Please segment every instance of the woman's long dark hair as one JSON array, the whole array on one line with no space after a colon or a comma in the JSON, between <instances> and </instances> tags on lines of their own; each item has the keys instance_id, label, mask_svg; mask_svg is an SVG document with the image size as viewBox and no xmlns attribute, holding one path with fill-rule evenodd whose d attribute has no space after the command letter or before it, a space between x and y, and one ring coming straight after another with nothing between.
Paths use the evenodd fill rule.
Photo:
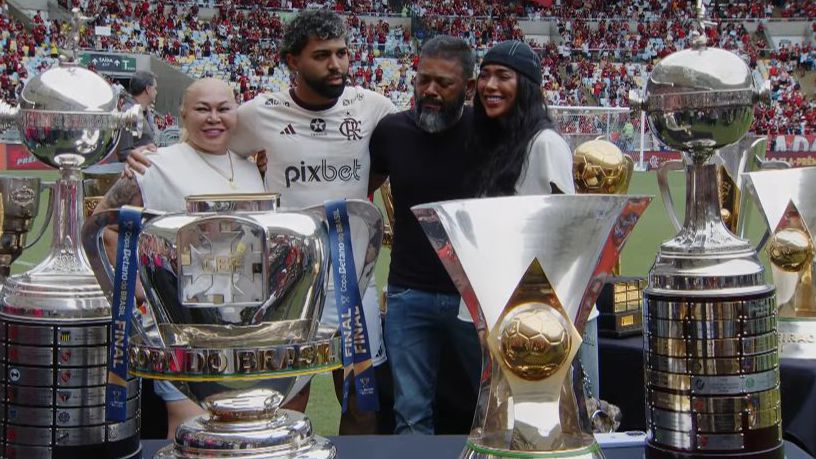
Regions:
<instances>
[{"instance_id":1,"label":"woman's long dark hair","mask_svg":"<svg viewBox=\"0 0 816 459\"><path fill-rule=\"evenodd\" d=\"M541 130L555 127L550 117L539 86L523 75L517 73L517 92L516 99L509 113L499 119L488 118L478 95L474 96L474 118L470 149L474 154L474 160L478 162L475 178L479 196L502 196L515 194L515 187L525 163L529 143Z\"/></svg>"}]
</instances>

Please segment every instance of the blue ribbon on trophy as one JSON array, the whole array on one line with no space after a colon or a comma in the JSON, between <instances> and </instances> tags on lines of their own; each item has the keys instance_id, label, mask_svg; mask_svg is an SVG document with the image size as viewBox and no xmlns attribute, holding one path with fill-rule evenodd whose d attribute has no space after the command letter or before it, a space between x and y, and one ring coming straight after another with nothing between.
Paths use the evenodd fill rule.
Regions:
<instances>
[{"instance_id":1,"label":"blue ribbon on trophy","mask_svg":"<svg viewBox=\"0 0 816 459\"><path fill-rule=\"evenodd\" d=\"M347 411L348 393L352 377L354 377L358 408L363 411L375 411L379 409L377 390L365 318L358 283L352 248L349 219L345 199L325 202L332 261L332 267L335 290L335 297L339 318L342 343L342 358L344 369L342 411Z\"/></svg>"},{"instance_id":2,"label":"blue ribbon on trophy","mask_svg":"<svg viewBox=\"0 0 816 459\"><path fill-rule=\"evenodd\" d=\"M138 265L136 245L138 236L141 230L142 208L123 206L119 213L119 228L112 303L112 317L109 358L108 363L108 381L106 391L106 418L108 422L124 422L127 417L126 404L127 400L128 342L135 301L136 273Z\"/></svg>"}]
</instances>

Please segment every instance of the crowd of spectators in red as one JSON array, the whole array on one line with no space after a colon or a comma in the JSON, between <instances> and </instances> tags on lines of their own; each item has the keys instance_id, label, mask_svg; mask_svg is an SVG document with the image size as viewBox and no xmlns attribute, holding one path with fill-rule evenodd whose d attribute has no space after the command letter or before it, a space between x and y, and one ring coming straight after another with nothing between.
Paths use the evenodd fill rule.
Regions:
<instances>
[{"instance_id":1,"label":"crowd of spectators in red","mask_svg":"<svg viewBox=\"0 0 816 459\"><path fill-rule=\"evenodd\" d=\"M347 14L352 44L351 81L392 95L411 92L411 69L416 65L416 48L411 36L406 30L395 40L386 22L361 21L359 14L411 14L418 19L419 38L441 33L463 37L481 54L501 39L525 39L518 18L555 16L562 44L530 42L541 56L544 85L550 104L626 106L629 90L641 86L645 76L657 60L689 45L689 33L694 21L693 0L609 2L605 0L422 0L407 3L402 11L388 11L388 2L379 0L234 0L229 2L215 1L217 15L208 22L199 18L199 5L156 2L152 0L58 0L62 6L81 6L87 15L97 15L92 25L110 26L111 36L95 35L93 27L86 27L81 39L81 46L106 51L144 52L159 55L175 65L186 57L223 56L240 98L246 101L263 88L257 77L271 74L281 67L276 48L284 26L281 17L268 9L327 7ZM739 53L755 69L760 60L770 59L771 80L776 89L774 109L757 108L757 129L777 132L816 132L815 115L809 115L814 100L803 95L793 76L795 70L811 70L816 62L816 52L810 48L783 47L772 52L765 40L761 21L750 33L743 21L723 21L706 31L710 43ZM55 40L63 29L59 22L36 20L36 27L30 32L4 17L0 18L0 30L10 30L17 34L13 52L6 52L0 60L0 87L5 98L11 98L21 71L26 72L19 57ZM736 2L711 1L709 13L713 18L754 19L776 16L816 18L816 2L800 0L787 2L745 0ZM387 56L395 59L393 80L383 81L383 67L377 58ZM4 41L4 51L12 51L9 40Z\"/></svg>"}]
</instances>

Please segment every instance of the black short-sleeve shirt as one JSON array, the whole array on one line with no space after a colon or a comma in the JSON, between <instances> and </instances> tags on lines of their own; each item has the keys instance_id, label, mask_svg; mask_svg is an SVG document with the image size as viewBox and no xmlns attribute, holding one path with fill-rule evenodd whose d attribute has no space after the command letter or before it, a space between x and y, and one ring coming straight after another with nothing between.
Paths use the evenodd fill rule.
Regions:
<instances>
[{"instance_id":1,"label":"black short-sleeve shirt","mask_svg":"<svg viewBox=\"0 0 816 459\"><path fill-rule=\"evenodd\" d=\"M419 204L474 197L475 191L469 179L474 162L470 158L466 147L472 120L472 110L466 106L457 124L445 131L433 134L421 130L416 124L413 111L409 110L386 116L379 123L373 133L370 145L372 174L389 176L394 200L395 214L394 230L389 279L389 284L433 292L456 293L458 292L410 208Z\"/></svg>"}]
</instances>

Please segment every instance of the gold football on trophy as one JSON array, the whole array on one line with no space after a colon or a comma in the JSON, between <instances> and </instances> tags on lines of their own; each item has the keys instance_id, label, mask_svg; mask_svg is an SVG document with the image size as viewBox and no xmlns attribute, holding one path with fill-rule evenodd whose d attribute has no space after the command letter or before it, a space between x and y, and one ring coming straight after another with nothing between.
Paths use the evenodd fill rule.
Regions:
<instances>
[{"instance_id":1,"label":"gold football on trophy","mask_svg":"<svg viewBox=\"0 0 816 459\"><path fill-rule=\"evenodd\" d=\"M576 148L574 156L574 166L573 170L576 189L580 193L622 194L627 192L634 167L634 162L615 145L607 140L597 139L582 143Z\"/></svg>"},{"instance_id":2,"label":"gold football on trophy","mask_svg":"<svg viewBox=\"0 0 816 459\"><path fill-rule=\"evenodd\" d=\"M785 271L790 272L796 272L800 271L813 261L814 247L811 239L807 233L797 228L785 228L775 233L770 240L768 244L768 252L770 261L776 266Z\"/></svg>"},{"instance_id":3,"label":"gold football on trophy","mask_svg":"<svg viewBox=\"0 0 816 459\"><path fill-rule=\"evenodd\" d=\"M510 317L502 324L500 333L501 355L504 362L515 375L526 380L540 380L548 377L557 372L569 355L571 343L568 325L565 318L554 308L549 305L540 303L530 303L517 308L524 308Z\"/></svg>"}]
</instances>

